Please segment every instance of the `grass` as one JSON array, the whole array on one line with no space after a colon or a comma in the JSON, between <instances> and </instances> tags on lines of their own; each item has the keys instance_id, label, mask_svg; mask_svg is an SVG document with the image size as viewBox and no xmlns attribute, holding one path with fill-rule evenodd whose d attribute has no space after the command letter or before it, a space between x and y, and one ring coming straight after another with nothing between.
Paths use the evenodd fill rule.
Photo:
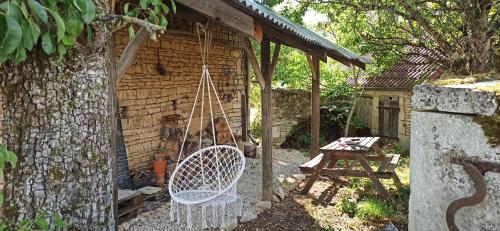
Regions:
<instances>
[{"instance_id":1,"label":"grass","mask_svg":"<svg viewBox=\"0 0 500 231\"><path fill-rule=\"evenodd\" d=\"M309 196L305 197L301 196L296 197L295 200L304 207L310 217L314 219L320 228L320 230L326 231L347 230L366 230L370 231L379 230L386 224L390 222L394 223L402 231L407 229L407 223L408 205L410 192L409 181L409 156L405 154L405 150L398 150L403 146L396 144L382 148L385 153L398 153L402 154L396 172L403 185L402 189L397 189L392 180L380 180L389 193L389 197L385 199L380 198L371 180L367 178L349 177L342 177L335 180L320 179L314 184ZM378 166L376 163L372 163L375 170Z\"/></svg>"},{"instance_id":2,"label":"grass","mask_svg":"<svg viewBox=\"0 0 500 231\"><path fill-rule=\"evenodd\" d=\"M395 212L391 205L377 198L369 198L357 204L355 216L361 219L378 219L391 218L394 214Z\"/></svg>"}]
</instances>

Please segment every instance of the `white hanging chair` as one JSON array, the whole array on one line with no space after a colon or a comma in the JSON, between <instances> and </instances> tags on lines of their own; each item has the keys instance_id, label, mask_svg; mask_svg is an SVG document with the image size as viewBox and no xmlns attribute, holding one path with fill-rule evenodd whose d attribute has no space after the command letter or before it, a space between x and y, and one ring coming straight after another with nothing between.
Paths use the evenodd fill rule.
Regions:
<instances>
[{"instance_id":1,"label":"white hanging chair","mask_svg":"<svg viewBox=\"0 0 500 231\"><path fill-rule=\"evenodd\" d=\"M190 155L178 164L169 180L168 188L171 198L171 208L170 212L171 220L181 223L181 217L185 206L187 227L192 229L192 207L201 207L202 228L208 228L207 215L207 207L211 209L212 219L210 227L221 227L225 225L227 219L241 216L241 200L236 192L237 182L244 172L245 166L245 158L242 152L237 148L237 144L210 75L207 65L211 40L211 36L206 26L197 24L198 35L203 64L202 74L183 141L177 163L183 155L184 148L200 93L201 97L199 144L199 150ZM217 144L212 105L212 92L216 97L217 101L232 138L234 146ZM208 104L210 113L213 146L202 148L202 139L204 130L203 121L205 98L208 98ZM200 27L205 34L203 44L200 34ZM208 97L204 96L206 92Z\"/></svg>"}]
</instances>

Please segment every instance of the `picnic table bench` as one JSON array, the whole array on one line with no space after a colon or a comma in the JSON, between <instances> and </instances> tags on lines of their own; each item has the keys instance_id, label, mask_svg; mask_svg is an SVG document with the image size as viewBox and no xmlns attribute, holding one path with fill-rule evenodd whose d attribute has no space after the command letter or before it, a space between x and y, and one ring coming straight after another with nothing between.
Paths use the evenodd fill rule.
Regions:
<instances>
[{"instance_id":1,"label":"picnic table bench","mask_svg":"<svg viewBox=\"0 0 500 231\"><path fill-rule=\"evenodd\" d=\"M397 187L401 188L401 183L395 172L400 156L399 154L392 154L384 155L380 150L378 145L379 137L343 137L321 148L321 153L309 161L299 166L300 170L305 173L310 173L312 174L302 191L303 194L307 194L314 183L320 175L341 176L366 177L371 179L380 195L385 198L389 195L381 183L379 179L393 179ZM362 170L351 169L347 167L336 167L338 160L343 160L347 162L349 160L355 160L361 164ZM381 163L378 169L374 171L367 161L377 161ZM370 153L372 149L376 152L374 154ZM331 163L326 167L327 162Z\"/></svg>"}]
</instances>

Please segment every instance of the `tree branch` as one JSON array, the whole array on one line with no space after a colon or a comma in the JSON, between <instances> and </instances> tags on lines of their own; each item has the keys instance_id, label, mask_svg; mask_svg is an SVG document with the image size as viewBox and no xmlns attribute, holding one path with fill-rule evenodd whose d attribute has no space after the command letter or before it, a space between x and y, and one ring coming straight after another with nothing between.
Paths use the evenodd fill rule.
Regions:
<instances>
[{"instance_id":1,"label":"tree branch","mask_svg":"<svg viewBox=\"0 0 500 231\"><path fill-rule=\"evenodd\" d=\"M135 58L135 56L141 45L146 39L148 34L147 28L145 27L141 27L138 31L133 40L131 40L123 51L119 60L117 64L116 65L116 70L117 82L121 80L124 74L127 69L132 63Z\"/></svg>"},{"instance_id":2,"label":"tree branch","mask_svg":"<svg viewBox=\"0 0 500 231\"><path fill-rule=\"evenodd\" d=\"M99 18L96 19L99 20L103 21L114 20L119 20L124 22L127 23L138 25L145 28L148 32L154 34L155 32L164 33L166 29L167 28L148 22L147 20L139 19L139 18L122 15L109 14ZM156 40L156 39L155 35L150 39Z\"/></svg>"}]
</instances>

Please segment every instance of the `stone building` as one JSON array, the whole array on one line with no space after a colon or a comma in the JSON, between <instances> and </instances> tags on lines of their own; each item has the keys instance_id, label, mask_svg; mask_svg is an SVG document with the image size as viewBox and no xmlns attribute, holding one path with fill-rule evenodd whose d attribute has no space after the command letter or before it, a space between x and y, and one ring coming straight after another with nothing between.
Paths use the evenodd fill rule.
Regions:
<instances>
[{"instance_id":1,"label":"stone building","mask_svg":"<svg viewBox=\"0 0 500 231\"><path fill-rule=\"evenodd\" d=\"M127 166L118 166L118 177L122 168L127 176L129 170L134 173L144 169L151 169L151 162L161 146L167 148L167 152L174 161L181 142L202 72L202 63L197 31L197 23L208 25L213 37L208 64L214 84L234 133L245 139L248 122L248 66L251 66L262 92L263 130L262 155L263 161L263 199L272 200L272 108L271 99L272 73L279 56L279 47L286 46L301 50L310 61L311 74L311 124L312 156L319 153L320 62L335 60L349 66L357 66L364 69L369 62L361 56L335 44L317 33L293 22L278 14L268 7L249 0L233 0L229 1L217 0L205 1L175 0L177 12L168 14L168 26L164 34L159 34L156 42L150 41L146 27L136 29L136 37L130 40L125 29L117 31L114 35L116 56L111 58L111 67L116 66L117 88L117 108L118 121L117 142L118 158L117 165L126 164ZM195 138L198 134L199 117L195 117L189 134ZM115 13L122 14L121 10L128 1L116 1ZM260 43L260 63L257 59L252 42ZM215 109L216 118L221 116L221 112ZM195 108L195 115L199 114L201 108ZM271 57L271 43L275 47ZM115 85L108 82L111 90ZM208 120L204 120L204 126L208 125Z\"/></svg>"},{"instance_id":2,"label":"stone building","mask_svg":"<svg viewBox=\"0 0 500 231\"><path fill-rule=\"evenodd\" d=\"M409 147L410 136L412 88L418 83L427 79L435 79L440 77L443 72L441 68L417 53L413 53L398 60L392 68L384 72L379 76L366 78L359 80L359 85L364 87L364 92L358 103L355 113L363 122L366 127L370 128L373 135L384 137L390 140L397 140ZM355 84L354 79L348 79L351 85Z\"/></svg>"},{"instance_id":3,"label":"stone building","mask_svg":"<svg viewBox=\"0 0 500 231\"><path fill-rule=\"evenodd\" d=\"M193 103L197 90L202 71L202 63L196 26L194 23L174 18L165 34L161 35L156 42L148 41L141 46L132 64L118 83L117 94L126 155L131 173L151 167L151 162L161 143L164 130L172 129L177 130L177 139L167 151L173 156L177 154L184 130L187 125ZM213 35L213 41L208 66L216 88L223 103L223 107L235 134L241 135L241 100L245 93L247 78L246 58L240 44L239 37L233 32L215 23L210 27ZM127 30L121 30L116 35L116 42L117 54L121 54L123 50L129 42ZM199 116L193 118L190 134L194 136L199 130L200 119L199 106L194 113ZM222 116L221 111L214 107L216 116ZM204 126L208 125L208 119L205 115ZM160 65L165 72L161 74ZM167 138L162 140L168 142Z\"/></svg>"}]
</instances>

